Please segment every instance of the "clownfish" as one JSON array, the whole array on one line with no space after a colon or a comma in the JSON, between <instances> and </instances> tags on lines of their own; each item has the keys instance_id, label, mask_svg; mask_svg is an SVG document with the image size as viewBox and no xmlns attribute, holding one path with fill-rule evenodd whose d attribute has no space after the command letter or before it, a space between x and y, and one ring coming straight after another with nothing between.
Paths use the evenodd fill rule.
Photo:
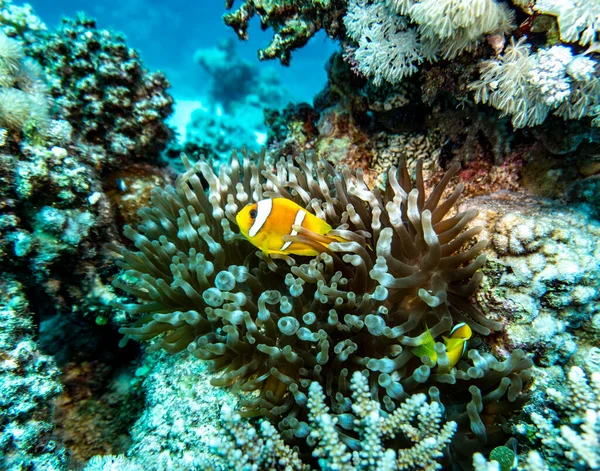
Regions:
<instances>
[{"instance_id":1,"label":"clownfish","mask_svg":"<svg viewBox=\"0 0 600 471\"><path fill-rule=\"evenodd\" d=\"M279 198L266 199L246 205L236 216L236 221L243 236L266 255L275 254L291 254L309 256L316 256L321 252L309 244L298 242L283 241L283 236L290 235L297 235L297 231L292 228L295 224L321 236L325 236L333 229L328 223L310 213L294 202L288 199L281 197ZM338 237L327 237L331 242L344 240ZM317 241L325 249L328 243Z\"/></svg>"},{"instance_id":2,"label":"clownfish","mask_svg":"<svg viewBox=\"0 0 600 471\"><path fill-rule=\"evenodd\" d=\"M443 338L449 360L449 369L452 369L458 362L467 349L467 341L472 337L472 330L465 322L455 325L452 329L448 337L443 336ZM420 358L426 355L433 361L437 361L437 354L434 349L435 341L427 327L425 341L420 345L412 349L413 353Z\"/></svg>"}]
</instances>

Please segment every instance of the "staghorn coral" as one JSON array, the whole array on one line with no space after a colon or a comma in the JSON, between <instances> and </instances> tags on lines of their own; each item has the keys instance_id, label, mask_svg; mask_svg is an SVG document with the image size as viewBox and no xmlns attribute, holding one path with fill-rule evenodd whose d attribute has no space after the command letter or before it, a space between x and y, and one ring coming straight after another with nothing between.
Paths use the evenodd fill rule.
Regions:
<instances>
[{"instance_id":1,"label":"staghorn coral","mask_svg":"<svg viewBox=\"0 0 600 471\"><path fill-rule=\"evenodd\" d=\"M388 411L394 410L407 394L436 383L431 393L449 401L460 424L472 429L476 439L485 441L486 431L479 417L486 404L507 397L510 403L517 399L532 362L516 350L504 362L471 349L466 360L450 372L444 345L437 343L438 363L415 357L410 350L424 339L423 322L427 323L434 338L449 330L454 322L466 321L481 336L500 328L500 323L487 318L466 299L478 288L485 257L477 255L487 243L472 241L479 228L462 231L476 213L469 211L447 217L462 190L459 185L445 201L440 198L457 166L453 167L427 198L419 165L415 189L405 168L389 170L387 190L370 192L364 183L360 171L353 175L346 167L339 172L310 153L293 161L281 159L271 172L257 155L234 156L230 165L222 165L218 176L203 160L193 166L184 158L187 171L178 177L175 187L154 190L150 207L139 212L142 222L136 231L126 225L123 233L135 244L136 250L110 246L121 257L116 263L125 270L121 280L114 280L115 286L138 298L141 302L115 304L136 319L134 324L121 330L128 337L153 341L148 349L176 352L186 349L221 373L211 383L253 393L243 397L247 415L262 414L278 422L285 438L307 436L308 426L302 419L310 383L315 380L324 385L333 414L350 418L349 379L355 371L370 370L369 385ZM347 242L332 243L321 255L311 260L278 255L271 259L253 251L249 243L236 231L235 214L245 203L276 195L291 198L332 224ZM298 235L289 238L322 247L307 230L300 228ZM462 397L451 398L449 394L467 390L472 399L468 406ZM203 190L200 175L209 183L209 194Z\"/></svg>"},{"instance_id":2,"label":"staghorn coral","mask_svg":"<svg viewBox=\"0 0 600 471\"><path fill-rule=\"evenodd\" d=\"M322 469L337 469L346 471L373 470L410 470L415 469L430 471L442 468L436 460L443 456L443 452L456 431L457 425L453 422L442 423L442 406L436 402L428 403L425 393L412 395L391 414L382 413L380 403L371 399L371 395L367 378L357 370L351 377L352 409L356 416L353 426L359 436L356 448L351 454L336 428L337 419L332 417L325 402L326 398L322 388L316 381L310 385L308 402L310 423L313 428L309 436L309 442L317 445L312 455L318 458ZM394 449L384 449L382 441L395 439L399 435L404 437L410 444L408 448Z\"/></svg>"},{"instance_id":3,"label":"staghorn coral","mask_svg":"<svg viewBox=\"0 0 600 471\"><path fill-rule=\"evenodd\" d=\"M528 431L529 436L535 432L535 437L542 442L538 450L543 457L529 457L537 461L545 459L552 469L564 469L568 470L587 469L593 470L600 469L600 421L598 416L600 408L600 372L594 372L589 380L582 369L575 366L568 371L567 380L561 383L560 390L548 387L546 394L550 400L541 411L535 411L531 413L533 428ZM516 430L523 430L522 425Z\"/></svg>"},{"instance_id":4,"label":"staghorn coral","mask_svg":"<svg viewBox=\"0 0 600 471\"><path fill-rule=\"evenodd\" d=\"M309 466L303 464L296 451L284 443L280 435L270 422L266 420L261 420L258 430L247 423L243 422L241 416L229 407L225 406L221 410L221 421L223 428L219 437L215 437L211 443L211 449L214 455L213 459L205 459L201 467L207 471L228 470L233 471L243 469L267 469L273 471L279 470L286 471L310 471Z\"/></svg>"},{"instance_id":5,"label":"staghorn coral","mask_svg":"<svg viewBox=\"0 0 600 471\"><path fill-rule=\"evenodd\" d=\"M60 373L52 358L41 353L35 341L36 329L34 322L34 314L30 311L23 284L4 274L0 279L0 322L2 326L0 330L0 469L29 469L35 471L51 471L65 469L66 457L64 449L52 439L52 431L54 426L52 422L52 400L61 392Z\"/></svg>"}]
</instances>

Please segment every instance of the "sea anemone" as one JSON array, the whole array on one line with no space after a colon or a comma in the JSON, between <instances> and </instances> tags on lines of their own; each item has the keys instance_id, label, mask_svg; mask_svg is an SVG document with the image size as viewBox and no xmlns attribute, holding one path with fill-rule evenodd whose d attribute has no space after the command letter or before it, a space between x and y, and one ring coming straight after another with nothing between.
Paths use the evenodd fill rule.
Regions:
<instances>
[{"instance_id":1,"label":"sea anemone","mask_svg":"<svg viewBox=\"0 0 600 471\"><path fill-rule=\"evenodd\" d=\"M479 416L486 404L506 397L513 402L520 392L531 362L518 350L503 362L472 349L455 367L450 369L444 343L436 343L437 360L413 355L412 348L421 344L429 332L436 339L459 322L467 322L474 332L485 336L502 325L485 317L469 300L480 284L486 241L474 241L481 229L466 227L476 214L475 210L456 214L454 207L463 189L460 184L443 200L443 195L458 166L452 166L428 196L419 165L414 185L405 166L388 170L386 190L369 190L360 173L343 166L339 171L310 152L301 157L281 159L271 169L260 154L233 155L230 164L221 166L218 175L202 160L193 165L184 157L186 172L178 177L174 186L153 190L150 207L138 212L142 221L137 230L125 225L124 235L134 243L135 249L111 246L125 275L113 284L140 301L116 306L138 320L120 332L140 341L152 340L149 350L164 349L173 353L185 350L209 363L218 374L211 383L248 392L244 400L247 415L262 414L278 422L286 437L307 435L306 408L308 388L314 380L322 385L342 428L352 423L349 379L356 370L367 375L371 392L390 412L412 393L429 390L431 396L445 403L460 402L452 410L458 423L470 424L475 436L484 441L486 432ZM236 213L248 203L276 196L293 200L335 228L331 234L346 241L330 243L327 250L314 258L286 255L264 256L240 234L235 222ZM318 236L298 226L298 234L283 239L321 246ZM467 402L460 390L473 398ZM201 176L209 186L205 192Z\"/></svg>"}]
</instances>

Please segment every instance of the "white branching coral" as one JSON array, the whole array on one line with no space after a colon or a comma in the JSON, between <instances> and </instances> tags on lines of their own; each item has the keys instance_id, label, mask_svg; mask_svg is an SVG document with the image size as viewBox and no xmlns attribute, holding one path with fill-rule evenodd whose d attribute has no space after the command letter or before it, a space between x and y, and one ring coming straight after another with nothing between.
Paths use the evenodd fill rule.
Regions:
<instances>
[{"instance_id":1,"label":"white branching coral","mask_svg":"<svg viewBox=\"0 0 600 471\"><path fill-rule=\"evenodd\" d=\"M494 0L375 0L371 2L364 0L350 0L344 21L349 37L355 40L358 45L356 49L350 48L349 59L357 64L355 69L367 77L372 77L375 84L380 85L384 80L393 84L416 72L417 66L425 60L433 62L438 55L451 59L466 50L471 50L478 45L486 34L504 34L513 29L513 12L505 5Z\"/></svg>"},{"instance_id":2,"label":"white branching coral","mask_svg":"<svg viewBox=\"0 0 600 471\"><path fill-rule=\"evenodd\" d=\"M539 99L538 89L529 80L529 73L536 65L535 57L530 53L530 46L523 38L516 42L511 41L504 54L497 59L484 61L481 66L481 79L469 85L469 88L475 92L475 101L481 103L487 103L503 112L504 116L511 116L513 125L517 127L532 126L542 123L548 115L550 108L544 101Z\"/></svg>"},{"instance_id":3,"label":"white branching coral","mask_svg":"<svg viewBox=\"0 0 600 471\"><path fill-rule=\"evenodd\" d=\"M600 30L600 0L536 0L534 10L539 13L552 15L557 17L560 32L561 40L567 43L573 43L577 42L583 45L590 45L597 41Z\"/></svg>"},{"instance_id":4,"label":"white branching coral","mask_svg":"<svg viewBox=\"0 0 600 471\"><path fill-rule=\"evenodd\" d=\"M398 14L403 15L407 15L410 9L414 4L416 0L387 0L388 5L394 9L395 9Z\"/></svg>"},{"instance_id":5,"label":"white branching coral","mask_svg":"<svg viewBox=\"0 0 600 471\"><path fill-rule=\"evenodd\" d=\"M222 432L220 436L213 439L211 443L211 450L214 454L214 459L202 459L200 468L209 471L266 470L279 471L307 471L311 468L303 464L296 451L283 442L281 437L273 425L265 420L261 421L258 429L242 420L241 416L228 406L224 406L221 411Z\"/></svg>"},{"instance_id":6,"label":"white branching coral","mask_svg":"<svg viewBox=\"0 0 600 471\"><path fill-rule=\"evenodd\" d=\"M456 431L457 426L455 422L442 423L442 409L440 404L434 401L430 403L424 394L414 394L392 413L386 416L380 409L380 403L371 399L371 395L366 377L361 372L355 372L351 380L352 397L353 401L352 410L357 419L353 423L354 431L358 434L357 449L350 452L337 429L338 418L331 415L329 409L325 404L326 399L321 386L315 382L310 385L308 403L310 424L313 429L309 437L309 442L316 445L313 455L318 458L323 469L342 469L346 471L386 471L419 469L424 471L440 469L441 465L437 462ZM399 434L414 444L410 448L398 449L384 449L382 441L395 438Z\"/></svg>"},{"instance_id":7,"label":"white branching coral","mask_svg":"<svg viewBox=\"0 0 600 471\"><path fill-rule=\"evenodd\" d=\"M470 1L458 0L421 0L413 5L409 10L409 14L412 20L419 25L418 30L422 37L432 42L439 49L444 58L452 58L466 50L472 50L486 34L506 34L513 29L514 13L505 5L492 0L474 0Z\"/></svg>"},{"instance_id":8,"label":"white branching coral","mask_svg":"<svg viewBox=\"0 0 600 471\"><path fill-rule=\"evenodd\" d=\"M569 461L574 469L600 469L600 372L593 373L589 382L581 367L572 367L569 372L565 391L561 391L551 388L547 389L547 394L554 404L562 425L556 426L550 416L535 412L530 415L537 429L537 436L542 439L543 453L550 462L558 461L564 465L564 457Z\"/></svg>"},{"instance_id":9,"label":"white branching coral","mask_svg":"<svg viewBox=\"0 0 600 471\"><path fill-rule=\"evenodd\" d=\"M404 18L398 15L382 2L367 4L365 0L352 0L349 5L348 12L344 20L349 36L358 43L358 47L353 53L353 59L356 63L356 70L367 77L372 77L375 84L380 85L384 80L390 83L398 83L403 78L411 75L417 71L417 65L423 62L424 58L421 45L416 30L408 27Z\"/></svg>"},{"instance_id":10,"label":"white branching coral","mask_svg":"<svg viewBox=\"0 0 600 471\"><path fill-rule=\"evenodd\" d=\"M530 45L525 42L525 37L516 41L512 40L501 57L482 62L480 80L470 84L469 88L475 92L475 102L486 103L502 111L503 116L510 116L514 127L534 126L542 123L551 111L565 119L580 119L586 116L595 118L594 125L598 120L600 97L600 78L596 70L598 66L596 61L584 55L573 55L571 48L559 45L532 53Z\"/></svg>"}]
</instances>

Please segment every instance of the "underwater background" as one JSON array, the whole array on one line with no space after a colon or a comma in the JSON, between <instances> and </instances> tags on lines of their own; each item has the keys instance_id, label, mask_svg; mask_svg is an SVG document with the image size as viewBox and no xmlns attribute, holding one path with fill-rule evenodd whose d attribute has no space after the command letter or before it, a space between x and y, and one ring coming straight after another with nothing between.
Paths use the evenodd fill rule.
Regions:
<instances>
[{"instance_id":1,"label":"underwater background","mask_svg":"<svg viewBox=\"0 0 600 471\"><path fill-rule=\"evenodd\" d=\"M503 470L598 470L600 461L600 0L269 0L96 2L0 0L0 470Z\"/></svg>"}]
</instances>

